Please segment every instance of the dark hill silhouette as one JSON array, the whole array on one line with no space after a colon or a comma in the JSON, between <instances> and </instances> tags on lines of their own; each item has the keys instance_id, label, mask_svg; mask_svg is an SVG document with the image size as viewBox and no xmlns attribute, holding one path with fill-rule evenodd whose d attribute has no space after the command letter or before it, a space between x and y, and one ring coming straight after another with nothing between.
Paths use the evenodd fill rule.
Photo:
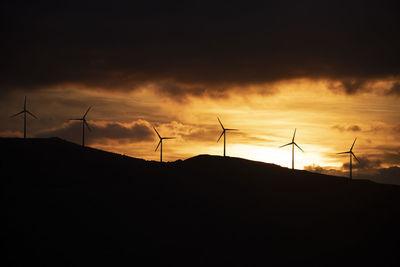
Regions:
<instances>
[{"instance_id":1,"label":"dark hill silhouette","mask_svg":"<svg viewBox=\"0 0 400 267\"><path fill-rule=\"evenodd\" d=\"M395 266L399 264L398 247L400 220L400 187L375 183L365 180L354 180L350 183L347 179L284 168L274 165L237 158L202 155L182 161L162 163L137 159L74 144L57 138L43 139L22 139L0 138L1 161L2 215L1 239L5 248L4 266L25 266L34 264L44 266L85 266L102 265L113 266L136 265L140 266L161 265L188 266L226 265L235 266L302 265L332 266L345 265Z\"/></svg>"}]
</instances>

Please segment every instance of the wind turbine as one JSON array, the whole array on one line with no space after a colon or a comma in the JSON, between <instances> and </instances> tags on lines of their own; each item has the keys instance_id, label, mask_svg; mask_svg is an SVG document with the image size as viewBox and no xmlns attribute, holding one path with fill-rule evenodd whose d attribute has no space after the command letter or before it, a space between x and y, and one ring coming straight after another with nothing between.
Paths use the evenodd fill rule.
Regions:
<instances>
[{"instance_id":1,"label":"wind turbine","mask_svg":"<svg viewBox=\"0 0 400 267\"><path fill-rule=\"evenodd\" d=\"M298 129L295 129L293 137L291 142L282 146L281 147L281 148L289 145L292 145L292 169L294 169L294 146L295 146L303 152L305 152L295 143L294 139L295 141L296 130Z\"/></svg>"},{"instance_id":2,"label":"wind turbine","mask_svg":"<svg viewBox=\"0 0 400 267\"><path fill-rule=\"evenodd\" d=\"M350 158L350 168L349 166L350 170L349 170L350 172L350 180L352 180L352 155L360 164L360 162L353 152L352 150L357 139L357 137L356 137L349 151L345 152L337 153L338 154L349 154Z\"/></svg>"},{"instance_id":3,"label":"wind turbine","mask_svg":"<svg viewBox=\"0 0 400 267\"><path fill-rule=\"evenodd\" d=\"M223 135L224 137L224 153L223 155L225 158L226 154L226 132L229 131L236 131L239 129L232 129L224 128L224 127L219 118L217 117L218 120L222 128L222 132L217 141L217 144Z\"/></svg>"},{"instance_id":4,"label":"wind turbine","mask_svg":"<svg viewBox=\"0 0 400 267\"><path fill-rule=\"evenodd\" d=\"M91 108L91 106L90 106L85 113L82 118L71 119L69 120L73 120L82 121L82 147L86 146L85 145L85 126L87 127L90 132L91 130L91 129L88 124L86 120L86 117L88 113Z\"/></svg>"},{"instance_id":5,"label":"wind turbine","mask_svg":"<svg viewBox=\"0 0 400 267\"><path fill-rule=\"evenodd\" d=\"M35 119L39 119L36 116L26 109L26 97L25 95L24 104L23 110L18 113L17 113L9 117L11 118L17 116L23 113L24 115L24 140L26 137L26 116L27 118L26 114L28 114L35 118Z\"/></svg>"},{"instance_id":6,"label":"wind turbine","mask_svg":"<svg viewBox=\"0 0 400 267\"><path fill-rule=\"evenodd\" d=\"M159 133L158 132L155 127L153 127L158 136L160 140L155 150L156 152L157 150L160 145L160 162L162 162L162 141L166 139L175 139L175 137L161 137Z\"/></svg>"}]
</instances>

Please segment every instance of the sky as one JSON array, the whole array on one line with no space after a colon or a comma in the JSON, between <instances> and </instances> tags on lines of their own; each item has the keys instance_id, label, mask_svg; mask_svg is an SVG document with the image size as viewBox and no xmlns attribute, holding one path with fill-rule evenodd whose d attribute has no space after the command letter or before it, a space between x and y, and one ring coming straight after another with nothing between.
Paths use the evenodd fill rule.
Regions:
<instances>
[{"instance_id":1,"label":"sky","mask_svg":"<svg viewBox=\"0 0 400 267\"><path fill-rule=\"evenodd\" d=\"M356 136L357 140L353 150L360 162L355 164L354 178L373 178L379 181L400 183L400 39L398 31L400 24L399 9L396 1L284 1L263 4L248 2L237 4L226 1L161 1L143 2L67 1L63 2L43 1L36 3L20 1L3 1L0 5L2 25L0 92L0 137L23 136L23 118L10 116L22 110L25 95L28 109L40 119L28 118L28 137L58 137L77 143L81 143L81 124L69 120L83 115L89 106L93 106L86 119L93 130L87 134L86 142L89 146L149 160L159 160L159 153L154 151L158 142L153 126L164 136L177 137L163 142L163 160L170 161L187 158L200 154L223 155L223 142L216 143L221 131L217 116L227 128L236 128L240 131L227 133L227 155L277 164L286 167L291 167L291 147L279 147L290 142L296 127L297 131L295 142L305 151L295 150L295 168L343 176L348 175L348 156L335 153L348 151Z\"/></svg>"}]
</instances>

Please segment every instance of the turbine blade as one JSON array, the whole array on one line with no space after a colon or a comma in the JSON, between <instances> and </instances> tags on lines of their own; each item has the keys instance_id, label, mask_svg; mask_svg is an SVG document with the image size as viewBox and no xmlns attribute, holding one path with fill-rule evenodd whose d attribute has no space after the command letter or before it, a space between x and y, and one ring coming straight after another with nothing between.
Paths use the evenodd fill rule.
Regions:
<instances>
[{"instance_id":1,"label":"turbine blade","mask_svg":"<svg viewBox=\"0 0 400 267\"><path fill-rule=\"evenodd\" d=\"M225 130L225 129L221 122L219 118L217 117L218 120L223 130Z\"/></svg>"},{"instance_id":2,"label":"turbine blade","mask_svg":"<svg viewBox=\"0 0 400 267\"><path fill-rule=\"evenodd\" d=\"M294 134L292 140L293 143L295 139L296 131L298 129L295 128Z\"/></svg>"},{"instance_id":3,"label":"turbine blade","mask_svg":"<svg viewBox=\"0 0 400 267\"><path fill-rule=\"evenodd\" d=\"M92 130L89 125L86 121L87 120L83 120L84 125L85 124L89 131L93 131Z\"/></svg>"},{"instance_id":4,"label":"turbine blade","mask_svg":"<svg viewBox=\"0 0 400 267\"><path fill-rule=\"evenodd\" d=\"M176 137L164 137L161 139L176 139Z\"/></svg>"},{"instance_id":5,"label":"turbine blade","mask_svg":"<svg viewBox=\"0 0 400 267\"><path fill-rule=\"evenodd\" d=\"M161 140L162 138L158 132L155 127L153 127L156 133Z\"/></svg>"},{"instance_id":6,"label":"turbine blade","mask_svg":"<svg viewBox=\"0 0 400 267\"><path fill-rule=\"evenodd\" d=\"M357 137L356 137L350 149L351 152L357 139Z\"/></svg>"},{"instance_id":7,"label":"turbine blade","mask_svg":"<svg viewBox=\"0 0 400 267\"><path fill-rule=\"evenodd\" d=\"M294 145L298 147L303 153L304 151L297 145L294 141Z\"/></svg>"},{"instance_id":8,"label":"turbine blade","mask_svg":"<svg viewBox=\"0 0 400 267\"><path fill-rule=\"evenodd\" d=\"M26 97L25 95L24 102L24 110L26 110Z\"/></svg>"},{"instance_id":9,"label":"turbine blade","mask_svg":"<svg viewBox=\"0 0 400 267\"><path fill-rule=\"evenodd\" d=\"M25 112L24 110L22 111L17 113L9 117L10 118L17 116Z\"/></svg>"},{"instance_id":10,"label":"turbine blade","mask_svg":"<svg viewBox=\"0 0 400 267\"><path fill-rule=\"evenodd\" d=\"M351 153L358 162L361 163L352 151Z\"/></svg>"},{"instance_id":11,"label":"turbine blade","mask_svg":"<svg viewBox=\"0 0 400 267\"><path fill-rule=\"evenodd\" d=\"M27 113L36 119L38 119L35 115L30 112L31 111L26 110Z\"/></svg>"},{"instance_id":12,"label":"turbine blade","mask_svg":"<svg viewBox=\"0 0 400 267\"><path fill-rule=\"evenodd\" d=\"M92 107L91 105L87 110L82 118L83 118L84 120L87 115L89 111Z\"/></svg>"},{"instance_id":13,"label":"turbine blade","mask_svg":"<svg viewBox=\"0 0 400 267\"><path fill-rule=\"evenodd\" d=\"M76 118L74 119L68 119L71 120L84 120L80 118Z\"/></svg>"},{"instance_id":14,"label":"turbine blade","mask_svg":"<svg viewBox=\"0 0 400 267\"><path fill-rule=\"evenodd\" d=\"M346 154L350 153L349 150L348 152L344 152L336 153L337 154Z\"/></svg>"},{"instance_id":15,"label":"turbine blade","mask_svg":"<svg viewBox=\"0 0 400 267\"><path fill-rule=\"evenodd\" d=\"M238 131L240 129L225 129L225 131Z\"/></svg>"},{"instance_id":16,"label":"turbine blade","mask_svg":"<svg viewBox=\"0 0 400 267\"><path fill-rule=\"evenodd\" d=\"M282 148L286 146L290 145L294 142L289 143L281 146L279 147Z\"/></svg>"},{"instance_id":17,"label":"turbine blade","mask_svg":"<svg viewBox=\"0 0 400 267\"><path fill-rule=\"evenodd\" d=\"M161 138L155 150L155 152L156 152L162 141L162 140Z\"/></svg>"},{"instance_id":18,"label":"turbine blade","mask_svg":"<svg viewBox=\"0 0 400 267\"><path fill-rule=\"evenodd\" d=\"M217 141L217 144L223 135L224 135L225 131L226 130L223 130Z\"/></svg>"}]
</instances>

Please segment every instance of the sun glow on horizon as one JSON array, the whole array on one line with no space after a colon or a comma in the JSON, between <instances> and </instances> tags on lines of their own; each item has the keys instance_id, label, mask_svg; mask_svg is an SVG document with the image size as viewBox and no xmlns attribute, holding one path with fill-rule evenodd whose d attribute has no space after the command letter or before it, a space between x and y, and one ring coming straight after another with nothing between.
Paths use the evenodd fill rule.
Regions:
<instances>
[{"instance_id":1,"label":"sun glow on horizon","mask_svg":"<svg viewBox=\"0 0 400 267\"><path fill-rule=\"evenodd\" d=\"M97 91L80 91L71 89L43 90L29 97L29 106L42 118L50 116L47 120L28 121L30 133L39 135L44 129L48 129L48 138L62 132L61 138L80 143L80 132L70 126L68 119L75 114L80 114L88 104L95 103L88 119L95 131L86 135L90 146L147 160L159 160L159 152L154 152L158 140L152 128L154 125L163 136L173 136L178 138L165 143L163 149L163 160L170 161L189 158L200 154L223 155L223 139L216 143L222 129L217 120L218 116L226 128L236 128L240 131L227 133L227 156L237 157L270 163L290 168L292 164L291 146L278 148L290 142L295 128L297 127L296 142L305 152L295 149L295 169L302 169L306 166L327 166L340 169L347 159L335 153L347 150L356 136L359 136L354 150L357 156L377 160L378 155L396 155L396 147L400 146L399 130L400 110L397 99L370 92L360 94L356 97L334 92L328 88L328 82L299 79L292 81L283 81L272 85L274 94L260 94L263 85L258 86L252 93L240 94L240 88L236 88L225 97L190 96L186 99L177 101L149 89L143 89L128 93L104 93ZM3 131L3 135L19 132L21 120L9 120L1 124L9 127ZM3 114L13 114L20 103L20 98L16 95L6 101L13 103L3 107ZM141 125L144 130L148 129L144 139L130 138L133 125ZM382 161L382 166L391 166L396 163ZM64 110L54 115L53 110ZM387 144L393 144L391 149Z\"/></svg>"}]
</instances>

